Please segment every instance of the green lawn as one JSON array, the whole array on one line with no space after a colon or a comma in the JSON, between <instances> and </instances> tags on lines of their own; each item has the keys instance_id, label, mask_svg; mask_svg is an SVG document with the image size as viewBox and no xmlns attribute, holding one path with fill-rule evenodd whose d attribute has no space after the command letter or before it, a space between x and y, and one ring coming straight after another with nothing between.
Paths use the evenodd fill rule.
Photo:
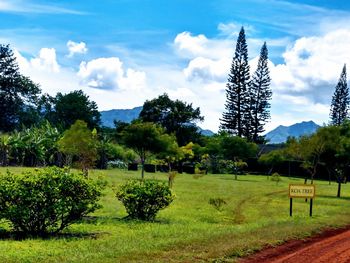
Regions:
<instances>
[{"instance_id":1,"label":"green lawn","mask_svg":"<svg viewBox=\"0 0 350 263\"><path fill-rule=\"evenodd\" d=\"M184 262L203 261L230 262L241 256L252 252L267 244L278 244L288 239L307 236L329 226L336 227L350 224L350 186L347 184L342 187L342 199L335 198L337 185L322 181L316 181L317 197L314 202L314 217L308 217L309 205L303 199L294 200L294 216L289 218L289 200L287 194L289 183L303 183L302 179L289 178L283 177L281 182L277 185L263 176L240 176L236 182L232 175L206 175L198 178L187 174L178 175L175 179L173 190L176 196L175 201L158 215L155 222L123 221L126 214L124 207L115 199L113 189L126 180L140 177L139 173L117 170L107 170L105 171L92 171L90 175L103 177L109 182L102 201L103 207L81 223L72 225L60 236L49 239L27 239L19 241L8 237L6 221L0 224L0 262ZM220 212L208 203L210 198L223 198L227 203ZM146 178L168 181L165 174L146 174ZM24 168L9 168L14 172L19 172ZM0 173L7 169L1 168Z\"/></svg>"}]
</instances>

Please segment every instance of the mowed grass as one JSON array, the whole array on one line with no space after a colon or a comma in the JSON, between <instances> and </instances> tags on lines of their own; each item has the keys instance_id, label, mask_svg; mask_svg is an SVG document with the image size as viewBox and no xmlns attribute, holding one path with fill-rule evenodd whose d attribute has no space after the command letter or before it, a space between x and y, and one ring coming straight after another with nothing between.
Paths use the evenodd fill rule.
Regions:
<instances>
[{"instance_id":1,"label":"mowed grass","mask_svg":"<svg viewBox=\"0 0 350 263\"><path fill-rule=\"evenodd\" d=\"M303 199L294 200L294 217L289 217L288 183L303 183L302 179L282 177L282 181L278 185L264 176L243 175L236 181L232 175L216 175L194 176L187 174L179 174L175 179L173 190L177 198L169 207L161 211L154 222L146 222L125 220L126 213L121 203L115 198L114 189L126 180L140 177L140 173L120 170L91 171L91 177L101 177L109 182L101 202L102 208L81 222L70 226L63 234L49 239L31 238L17 240L9 235L6 221L0 224L0 262L196 262L231 262L240 257L262 248L266 244L277 245L289 239L305 237L329 227L339 227L350 224L350 188L348 184L342 185L342 198L335 198L337 187L335 183L329 184L325 181L316 181L317 197L314 202L314 217L309 217L309 204ZM226 203L220 212L208 203L210 198L223 198ZM159 173L153 174L146 173L146 178L167 181L166 174ZM29 168L9 168L15 174ZM4 173L7 168L1 168L0 172Z\"/></svg>"}]
</instances>

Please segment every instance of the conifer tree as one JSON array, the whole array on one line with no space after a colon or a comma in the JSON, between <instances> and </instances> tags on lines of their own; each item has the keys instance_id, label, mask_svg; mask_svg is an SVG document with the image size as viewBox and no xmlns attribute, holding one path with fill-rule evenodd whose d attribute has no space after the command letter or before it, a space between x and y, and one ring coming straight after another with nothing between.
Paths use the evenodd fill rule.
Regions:
<instances>
[{"instance_id":1,"label":"conifer tree","mask_svg":"<svg viewBox=\"0 0 350 263\"><path fill-rule=\"evenodd\" d=\"M31 125L35 118L35 114L33 114L37 97L40 92L39 86L31 81L29 78L21 75L17 64L15 55L8 45L0 45L0 131L8 132L23 125Z\"/></svg>"},{"instance_id":2,"label":"conifer tree","mask_svg":"<svg viewBox=\"0 0 350 263\"><path fill-rule=\"evenodd\" d=\"M248 53L246 40L244 28L242 27L239 34L236 45L235 54L233 58L231 67L226 88L226 98L225 111L222 116L220 129L239 136L242 137L244 132L244 113L247 108L247 103L249 98L248 89L249 76Z\"/></svg>"},{"instance_id":3,"label":"conifer tree","mask_svg":"<svg viewBox=\"0 0 350 263\"><path fill-rule=\"evenodd\" d=\"M347 86L346 71L346 66L345 63L337 85L335 88L335 91L332 100L330 114L331 121L330 121L332 125L341 125L348 116L348 112L350 100L349 95L349 90Z\"/></svg>"},{"instance_id":4,"label":"conifer tree","mask_svg":"<svg viewBox=\"0 0 350 263\"><path fill-rule=\"evenodd\" d=\"M262 46L258 63L257 68L253 76L249 85L250 101L249 105L249 109L245 118L246 120L245 137L252 141L257 143L262 141L260 140L263 139L259 136L264 130L264 125L268 120L270 118L270 114L269 110L270 106L269 100L271 100L272 94L270 87L270 80L268 64L268 50L265 42Z\"/></svg>"}]
</instances>

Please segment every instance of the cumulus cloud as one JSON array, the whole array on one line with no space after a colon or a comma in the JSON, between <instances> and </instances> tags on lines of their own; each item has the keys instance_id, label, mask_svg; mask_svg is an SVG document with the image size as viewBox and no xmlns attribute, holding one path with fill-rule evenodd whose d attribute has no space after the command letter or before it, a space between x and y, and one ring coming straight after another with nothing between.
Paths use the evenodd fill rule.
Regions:
<instances>
[{"instance_id":1,"label":"cumulus cloud","mask_svg":"<svg viewBox=\"0 0 350 263\"><path fill-rule=\"evenodd\" d=\"M70 40L67 43L67 47L69 51L68 57L72 57L76 54L83 54L87 53L88 50L86 46L86 43L82 42L78 43Z\"/></svg>"},{"instance_id":2,"label":"cumulus cloud","mask_svg":"<svg viewBox=\"0 0 350 263\"><path fill-rule=\"evenodd\" d=\"M79 72L76 74L81 78L81 83L95 89L112 90L137 90L144 86L146 81L146 76L145 72L138 71L131 69L124 70L122 61L116 57L111 57L109 58L100 58L92 60L88 62L81 62Z\"/></svg>"},{"instance_id":3,"label":"cumulus cloud","mask_svg":"<svg viewBox=\"0 0 350 263\"><path fill-rule=\"evenodd\" d=\"M56 59L56 50L53 48L43 48L39 51L39 55L37 57L33 58L30 60L30 64L35 68L45 71L50 72L59 72L60 68L60 67Z\"/></svg>"},{"instance_id":4,"label":"cumulus cloud","mask_svg":"<svg viewBox=\"0 0 350 263\"><path fill-rule=\"evenodd\" d=\"M36 57L28 58L23 56L18 50L14 50L14 54L18 63L21 73L31 78L34 82L39 83L43 93L48 93L54 95L58 92L68 92L79 88L79 83L76 78L74 73L69 69L60 66L56 59L56 53L55 49L51 48L41 48L39 53Z\"/></svg>"},{"instance_id":5,"label":"cumulus cloud","mask_svg":"<svg viewBox=\"0 0 350 263\"><path fill-rule=\"evenodd\" d=\"M229 56L232 56L233 48L232 41L227 39L208 39L205 35L201 34L197 35L193 35L189 32L182 32L175 37L174 44L175 50L179 56L186 58L192 59L200 56L213 59L218 59Z\"/></svg>"},{"instance_id":6,"label":"cumulus cloud","mask_svg":"<svg viewBox=\"0 0 350 263\"><path fill-rule=\"evenodd\" d=\"M227 80L227 75L230 65L231 59L225 58L218 60L214 60L202 57L197 57L189 62L188 66L184 70L184 74L187 80L197 80L205 82L212 81L217 81L221 82Z\"/></svg>"},{"instance_id":7,"label":"cumulus cloud","mask_svg":"<svg viewBox=\"0 0 350 263\"><path fill-rule=\"evenodd\" d=\"M272 80L272 84L279 93L282 93L306 96L316 103L329 103L335 86L340 75L341 70L344 63L350 64L350 54L348 51L350 47L350 30L340 29L317 37L304 37L297 40L283 55L284 59L284 63L277 66L271 70Z\"/></svg>"}]
</instances>

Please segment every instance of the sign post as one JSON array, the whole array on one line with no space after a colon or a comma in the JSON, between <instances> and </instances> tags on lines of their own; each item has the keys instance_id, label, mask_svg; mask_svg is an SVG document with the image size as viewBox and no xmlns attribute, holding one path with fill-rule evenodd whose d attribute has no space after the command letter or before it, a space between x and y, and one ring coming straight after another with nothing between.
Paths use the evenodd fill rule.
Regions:
<instances>
[{"instance_id":1,"label":"sign post","mask_svg":"<svg viewBox=\"0 0 350 263\"><path fill-rule=\"evenodd\" d=\"M292 216L292 199L295 198L310 198L310 218L312 215L313 203L313 199L315 196L315 185L311 184L312 185L300 184L290 184L289 187L290 208L290 216Z\"/></svg>"}]
</instances>

